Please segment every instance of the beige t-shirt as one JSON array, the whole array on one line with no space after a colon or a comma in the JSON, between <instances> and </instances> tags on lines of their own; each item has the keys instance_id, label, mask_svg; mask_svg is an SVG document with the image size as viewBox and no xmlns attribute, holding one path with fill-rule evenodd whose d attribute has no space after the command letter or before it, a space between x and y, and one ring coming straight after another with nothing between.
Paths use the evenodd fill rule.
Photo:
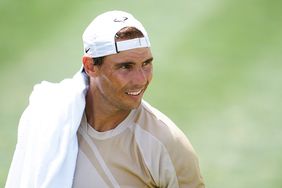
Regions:
<instances>
[{"instance_id":1,"label":"beige t-shirt","mask_svg":"<svg viewBox=\"0 0 282 188\"><path fill-rule=\"evenodd\" d=\"M104 132L98 132L89 125L85 116L83 118L77 134L78 135L79 149L75 173L74 177L73 188L94 188L120 187L124 188L163 187L175 188L179 187L194 188L200 188L205 187L201 176L197 157L191 145L185 135L164 115L144 101L143 101L139 108L131 111L127 118L114 129Z\"/></svg>"}]
</instances>

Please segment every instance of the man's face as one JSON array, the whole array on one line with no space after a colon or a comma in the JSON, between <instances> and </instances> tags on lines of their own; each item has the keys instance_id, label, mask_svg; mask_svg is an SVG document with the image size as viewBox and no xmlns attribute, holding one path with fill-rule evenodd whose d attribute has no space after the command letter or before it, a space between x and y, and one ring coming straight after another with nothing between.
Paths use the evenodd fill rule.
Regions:
<instances>
[{"instance_id":1,"label":"man's face","mask_svg":"<svg viewBox=\"0 0 282 188\"><path fill-rule=\"evenodd\" d=\"M108 108L112 108L116 110L130 110L136 108L140 105L143 95L146 89L152 78L152 62L153 58L151 52L149 48L138 48L120 52L117 54L106 56L101 66L97 68L97 76L94 80L97 90L96 96L98 96L99 100L93 102L102 102L102 105L107 105Z\"/></svg>"}]
</instances>

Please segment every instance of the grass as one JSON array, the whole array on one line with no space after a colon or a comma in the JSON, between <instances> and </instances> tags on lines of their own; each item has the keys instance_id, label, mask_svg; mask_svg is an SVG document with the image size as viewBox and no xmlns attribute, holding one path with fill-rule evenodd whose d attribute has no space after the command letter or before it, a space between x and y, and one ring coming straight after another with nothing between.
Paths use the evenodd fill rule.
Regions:
<instances>
[{"instance_id":1,"label":"grass","mask_svg":"<svg viewBox=\"0 0 282 188\"><path fill-rule=\"evenodd\" d=\"M0 111L0 188L4 185L16 140L16 131L19 118L28 101L28 97L34 84L44 79L51 81L58 81L73 74L79 69L82 52L81 35L84 29L94 16L106 10L119 9L130 11L143 22L149 33L155 58L154 65L154 79L145 97L151 103L173 119L187 135L198 153L200 159L202 172L208 187L225 187L232 188L255 187L260 188L264 187L273 188L282 186L282 181L279 174L282 163L281 116L282 96L281 73L282 25L281 2L272 0L223 1L217 0L166 2L158 1L99 1L95 2L85 1L72 1L66 6L64 1L31 1L25 2L1 0L0 60L0 82L1 86Z\"/></svg>"}]
</instances>

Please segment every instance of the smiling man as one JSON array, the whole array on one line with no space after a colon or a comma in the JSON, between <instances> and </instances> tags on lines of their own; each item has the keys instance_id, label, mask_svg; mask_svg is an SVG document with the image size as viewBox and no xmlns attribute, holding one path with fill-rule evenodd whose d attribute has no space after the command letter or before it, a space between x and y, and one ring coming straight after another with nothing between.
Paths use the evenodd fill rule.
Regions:
<instances>
[{"instance_id":1,"label":"smiling man","mask_svg":"<svg viewBox=\"0 0 282 188\"><path fill-rule=\"evenodd\" d=\"M111 11L102 14L95 18L86 29L83 35L84 53L82 60L84 68L71 79L65 80L58 84L44 83L36 86L30 98L30 103L20 120L18 142L6 187L65 187L82 188L97 187L101 188L114 187L164 187L175 188L179 187L194 188L203 188L204 184L201 176L197 157L192 146L186 137L176 125L163 114L143 100L143 95L152 79L153 69L153 58L147 33L141 23L128 13L120 11Z\"/></svg>"}]
</instances>

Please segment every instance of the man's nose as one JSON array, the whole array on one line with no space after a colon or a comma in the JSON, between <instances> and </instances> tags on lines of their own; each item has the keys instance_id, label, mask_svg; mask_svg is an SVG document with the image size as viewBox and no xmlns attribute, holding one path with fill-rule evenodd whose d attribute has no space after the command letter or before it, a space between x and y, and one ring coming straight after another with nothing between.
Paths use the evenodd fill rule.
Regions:
<instances>
[{"instance_id":1,"label":"man's nose","mask_svg":"<svg viewBox=\"0 0 282 188\"><path fill-rule=\"evenodd\" d=\"M132 80L134 84L139 85L144 85L146 84L148 79L147 76L146 72L141 68L138 68L134 73L133 80Z\"/></svg>"}]
</instances>

